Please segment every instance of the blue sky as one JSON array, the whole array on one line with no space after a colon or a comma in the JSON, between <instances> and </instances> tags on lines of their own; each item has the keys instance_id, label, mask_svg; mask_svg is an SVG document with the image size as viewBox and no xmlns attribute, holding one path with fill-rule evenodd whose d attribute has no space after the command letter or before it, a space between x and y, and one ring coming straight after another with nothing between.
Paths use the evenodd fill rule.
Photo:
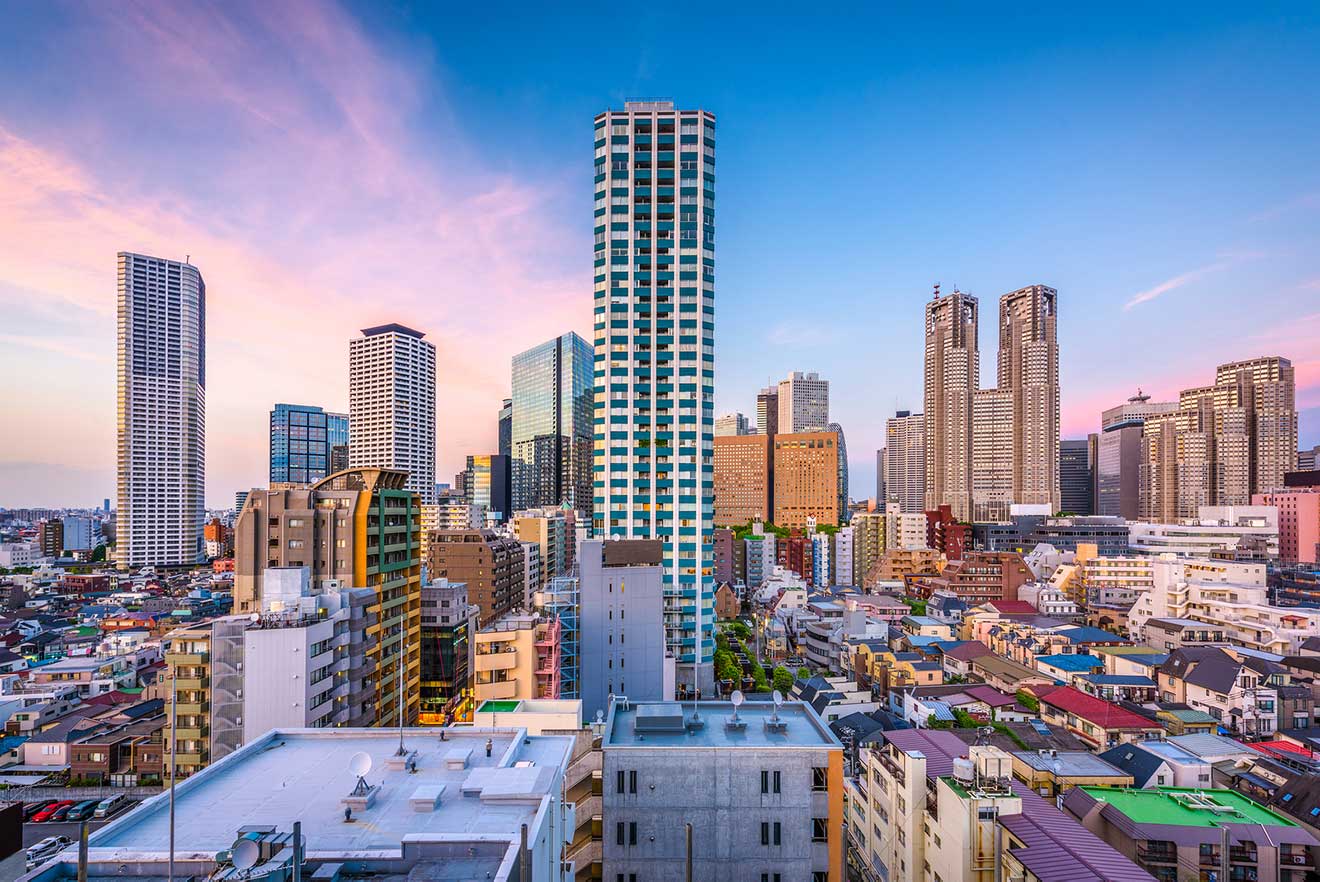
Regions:
<instances>
[{"instance_id":1,"label":"blue sky","mask_svg":"<svg viewBox=\"0 0 1320 882\"><path fill-rule=\"evenodd\" d=\"M346 340L358 326L397 318L426 329L440 347L440 479L495 443L495 413L508 385L508 356L571 328L590 336L591 117L631 96L665 96L718 114L716 411L753 410L756 388L793 370L815 370L832 380L833 415L847 431L855 498L874 492L874 450L895 407L920 409L922 308L935 281L982 297L983 384L993 382L997 296L1039 282L1059 289L1064 431L1073 437L1095 428L1099 412L1141 387L1161 398L1209 380L1219 361L1281 353L1298 365L1303 444L1320 443L1320 15L1312 5L1131 7L1088 18L1056 5L1012 13L970 4L939 11L874 6L803 16L800 6L627 8L353 3L347 6L280 5L21 6L0 46L0 115L0 168L18 174L0 207L3 229L44 233L0 245L0 303L17 319L0 339L0 367L42 378L1 392L0 405L39 429L0 445L0 504L97 502L113 488L113 250L191 253L208 277L211 307L208 498L214 505L265 478L265 413L277 399L346 405ZM253 326L287 336L298 351L254 374ZM126 220L108 208L127 198L136 209Z\"/></svg>"}]
</instances>

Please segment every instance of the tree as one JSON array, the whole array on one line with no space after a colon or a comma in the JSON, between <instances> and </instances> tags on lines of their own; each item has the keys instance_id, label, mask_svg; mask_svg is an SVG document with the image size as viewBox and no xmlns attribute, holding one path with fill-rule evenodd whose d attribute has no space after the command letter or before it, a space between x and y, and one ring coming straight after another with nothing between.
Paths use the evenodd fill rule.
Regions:
<instances>
[{"instance_id":1,"label":"tree","mask_svg":"<svg viewBox=\"0 0 1320 882\"><path fill-rule=\"evenodd\" d=\"M808 667L803 666L798 668L796 674L797 678L805 680L810 678L811 672Z\"/></svg>"},{"instance_id":2,"label":"tree","mask_svg":"<svg viewBox=\"0 0 1320 882\"><path fill-rule=\"evenodd\" d=\"M93 562L103 562L106 558L106 544L98 544L94 550L90 560Z\"/></svg>"},{"instance_id":3,"label":"tree","mask_svg":"<svg viewBox=\"0 0 1320 882\"><path fill-rule=\"evenodd\" d=\"M790 693L794 682L794 676L785 666L778 666L773 669L772 676L773 687L777 690L786 695Z\"/></svg>"},{"instance_id":4,"label":"tree","mask_svg":"<svg viewBox=\"0 0 1320 882\"><path fill-rule=\"evenodd\" d=\"M1039 713L1039 700L1025 690L1018 690L1015 695L1018 702L1025 708L1030 711Z\"/></svg>"},{"instance_id":5,"label":"tree","mask_svg":"<svg viewBox=\"0 0 1320 882\"><path fill-rule=\"evenodd\" d=\"M728 627L739 640L748 640L752 636L750 627L741 621L735 621Z\"/></svg>"},{"instance_id":6,"label":"tree","mask_svg":"<svg viewBox=\"0 0 1320 882\"><path fill-rule=\"evenodd\" d=\"M765 692L769 691L769 686L763 666L758 663L753 663L752 668L751 675L753 679L753 691L758 692Z\"/></svg>"}]
</instances>

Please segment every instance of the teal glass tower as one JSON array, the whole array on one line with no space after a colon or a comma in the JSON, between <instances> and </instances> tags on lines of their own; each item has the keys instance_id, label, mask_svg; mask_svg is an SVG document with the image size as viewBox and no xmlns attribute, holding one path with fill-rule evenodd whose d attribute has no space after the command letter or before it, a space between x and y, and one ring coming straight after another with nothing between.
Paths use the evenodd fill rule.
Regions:
<instances>
[{"instance_id":1,"label":"teal glass tower","mask_svg":"<svg viewBox=\"0 0 1320 882\"><path fill-rule=\"evenodd\" d=\"M536 507L568 505L589 521L592 508L591 468L593 463L593 419L595 404L592 345L576 333L568 333L513 356L511 378L512 399L511 454L512 505L514 512Z\"/></svg>"},{"instance_id":2,"label":"teal glass tower","mask_svg":"<svg viewBox=\"0 0 1320 882\"><path fill-rule=\"evenodd\" d=\"M321 407L279 403L270 411L270 460L269 479L271 483L315 483L335 471L347 468L347 450L349 442L348 415L325 412Z\"/></svg>"},{"instance_id":3,"label":"teal glass tower","mask_svg":"<svg viewBox=\"0 0 1320 882\"><path fill-rule=\"evenodd\" d=\"M712 488L714 325L715 116L704 110L677 110L671 100L629 100L622 110L608 110L595 117L595 220L594 331L595 335L594 534L600 537L660 539L664 544L664 613L667 649L674 655L680 695L696 687L708 696L713 688L713 492Z\"/></svg>"}]
</instances>

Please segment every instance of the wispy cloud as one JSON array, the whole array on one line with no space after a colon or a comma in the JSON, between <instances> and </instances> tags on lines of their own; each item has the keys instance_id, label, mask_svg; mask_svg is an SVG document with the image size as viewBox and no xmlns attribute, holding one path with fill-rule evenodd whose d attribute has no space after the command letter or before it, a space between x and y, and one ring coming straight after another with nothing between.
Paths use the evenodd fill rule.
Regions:
<instances>
[{"instance_id":1,"label":"wispy cloud","mask_svg":"<svg viewBox=\"0 0 1320 882\"><path fill-rule=\"evenodd\" d=\"M1222 260L1215 263L1175 276L1136 294L1125 303L1122 311L1128 311L1141 304L1154 300L1168 292L1182 287L1189 283L1201 278L1224 270L1231 266L1233 261L1229 260Z\"/></svg>"},{"instance_id":2,"label":"wispy cloud","mask_svg":"<svg viewBox=\"0 0 1320 882\"><path fill-rule=\"evenodd\" d=\"M1248 217L1248 223L1259 223L1274 220L1295 211L1320 207L1320 192L1304 194L1269 207Z\"/></svg>"}]
</instances>

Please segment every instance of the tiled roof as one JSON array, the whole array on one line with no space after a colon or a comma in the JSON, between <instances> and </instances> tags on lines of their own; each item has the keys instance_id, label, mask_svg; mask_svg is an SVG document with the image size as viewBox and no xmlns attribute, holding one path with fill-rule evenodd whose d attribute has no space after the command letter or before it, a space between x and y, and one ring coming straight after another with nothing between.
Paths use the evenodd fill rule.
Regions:
<instances>
[{"instance_id":1,"label":"tiled roof","mask_svg":"<svg viewBox=\"0 0 1320 882\"><path fill-rule=\"evenodd\" d=\"M1104 668L1104 662L1094 656L1078 654L1039 655L1036 659L1037 664L1046 664L1070 672L1085 672Z\"/></svg>"},{"instance_id":2,"label":"tiled roof","mask_svg":"<svg viewBox=\"0 0 1320 882\"><path fill-rule=\"evenodd\" d=\"M1106 729L1159 729L1158 725L1149 720L1110 702L1083 693L1071 687L1063 686L1041 691L1036 695L1041 702L1071 713L1080 718Z\"/></svg>"}]
</instances>

